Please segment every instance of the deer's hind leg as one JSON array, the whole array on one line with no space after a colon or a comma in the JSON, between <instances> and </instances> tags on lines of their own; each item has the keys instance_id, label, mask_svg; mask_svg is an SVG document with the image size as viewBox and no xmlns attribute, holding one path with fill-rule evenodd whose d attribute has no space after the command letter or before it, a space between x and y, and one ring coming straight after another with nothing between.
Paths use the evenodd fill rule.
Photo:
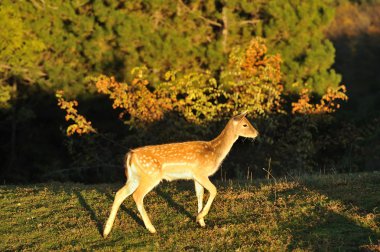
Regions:
<instances>
[{"instance_id":1,"label":"deer's hind leg","mask_svg":"<svg viewBox=\"0 0 380 252\"><path fill-rule=\"evenodd\" d=\"M144 223L145 227L152 233L156 233L156 230L152 224L145 210L143 203L144 198L146 195L148 193L156 186L159 184L160 180L158 179L146 177L141 180L139 185L135 192L133 193L133 197L137 206L138 210L140 213Z\"/></svg>"},{"instance_id":2,"label":"deer's hind leg","mask_svg":"<svg viewBox=\"0 0 380 252\"><path fill-rule=\"evenodd\" d=\"M129 178L126 184L122 188L118 190L115 196L114 203L113 203L110 215L106 223L103 233L103 237L106 238L110 232L112 228L117 212L120 206L125 199L135 191L139 184L139 182L137 179Z\"/></svg>"}]
</instances>

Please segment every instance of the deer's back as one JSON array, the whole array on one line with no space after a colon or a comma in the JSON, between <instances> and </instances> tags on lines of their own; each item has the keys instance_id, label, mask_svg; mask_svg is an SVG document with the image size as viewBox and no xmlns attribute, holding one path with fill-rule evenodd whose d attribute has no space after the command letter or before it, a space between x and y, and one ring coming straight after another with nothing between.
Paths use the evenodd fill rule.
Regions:
<instances>
[{"instance_id":1,"label":"deer's back","mask_svg":"<svg viewBox=\"0 0 380 252\"><path fill-rule=\"evenodd\" d=\"M164 179L170 180L177 179L192 179L195 172L202 172L201 168L206 172L207 169L211 169L215 164L215 150L209 142L203 141L193 141L191 142L175 143L159 145L154 145L142 147L132 150L134 160L136 160L138 167L145 173L149 175L159 175Z\"/></svg>"}]
</instances>

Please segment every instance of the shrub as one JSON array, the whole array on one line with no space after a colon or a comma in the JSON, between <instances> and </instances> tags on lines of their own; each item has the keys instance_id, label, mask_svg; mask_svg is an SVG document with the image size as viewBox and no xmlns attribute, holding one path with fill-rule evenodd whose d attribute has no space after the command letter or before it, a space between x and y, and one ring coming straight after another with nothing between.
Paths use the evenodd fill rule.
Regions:
<instances>
[{"instance_id":1,"label":"shrub","mask_svg":"<svg viewBox=\"0 0 380 252\"><path fill-rule=\"evenodd\" d=\"M95 87L100 94L108 95L112 102L113 109L121 109L119 117L133 129L138 138L145 139L137 144L148 144L164 142L170 139L175 140L183 139L202 136L211 136L210 128L217 128L220 122L228 118L233 114L242 110L248 110L250 116L259 122L261 134L258 150L246 149L238 156L247 163L243 165L238 163L231 165L227 172L232 176L247 173L243 170L253 161L252 154L256 159L253 171L258 172L260 167L267 167L267 159L271 160L274 173L301 173L314 171L321 163L317 158L326 150L329 141L319 141L321 133L319 129L332 122L332 117L327 115L339 110L339 101L347 100L346 91L344 86L334 89L329 87L320 100L313 98L309 90L305 89L299 94L298 100L293 101L287 96L281 84L280 55L268 55L263 39L256 38L245 48L236 48L231 53L227 67L220 75L219 81L214 78L210 72L198 72L183 74L173 71L167 72L161 82L153 85L149 82L144 74L148 72L146 68L135 68L131 73L133 77L131 83L121 83L116 81L114 77L101 76L95 79ZM78 123L77 121L83 120L82 116L67 116L77 122L73 125L69 126L70 132L82 133L96 131L86 128L92 125L88 123ZM61 106L69 103L64 101L59 93L61 108L68 110L73 106ZM126 136L124 142L133 142L134 136ZM81 124L84 128L78 132ZM196 127L200 132L194 131ZM75 101L72 105L78 105Z\"/></svg>"}]
</instances>

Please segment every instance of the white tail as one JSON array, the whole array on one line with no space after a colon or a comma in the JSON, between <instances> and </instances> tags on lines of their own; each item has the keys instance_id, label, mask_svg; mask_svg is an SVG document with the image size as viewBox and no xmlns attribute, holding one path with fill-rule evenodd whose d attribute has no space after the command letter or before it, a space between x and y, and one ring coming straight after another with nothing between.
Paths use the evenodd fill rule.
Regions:
<instances>
[{"instance_id":1,"label":"white tail","mask_svg":"<svg viewBox=\"0 0 380 252\"><path fill-rule=\"evenodd\" d=\"M197 141L148 146L135 149L127 153L125 160L125 171L128 179L126 185L117 192L115 198L110 215L105 226L103 236L106 237L110 232L118 210L121 204L128 196L132 194L146 227L151 233L155 233L156 231L145 211L143 204L144 197L149 192L163 180L194 179L196 195L198 199L198 214L196 220L203 228L205 225L204 218L208 213L212 203L217 193L216 188L211 182L208 177L215 173L235 142L239 136L253 138L258 137L258 132L245 117L246 112L232 118L218 137L210 141ZM203 199L204 187L208 190L210 195L206 204L203 209Z\"/></svg>"}]
</instances>

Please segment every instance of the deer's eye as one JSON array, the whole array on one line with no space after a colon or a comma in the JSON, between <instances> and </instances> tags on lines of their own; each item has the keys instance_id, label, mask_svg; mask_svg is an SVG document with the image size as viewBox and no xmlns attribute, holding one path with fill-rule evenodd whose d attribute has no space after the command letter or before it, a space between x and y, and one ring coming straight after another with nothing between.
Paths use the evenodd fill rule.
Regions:
<instances>
[{"instance_id":1,"label":"deer's eye","mask_svg":"<svg viewBox=\"0 0 380 252\"><path fill-rule=\"evenodd\" d=\"M249 125L245 124L244 123L243 127L247 127Z\"/></svg>"}]
</instances>

